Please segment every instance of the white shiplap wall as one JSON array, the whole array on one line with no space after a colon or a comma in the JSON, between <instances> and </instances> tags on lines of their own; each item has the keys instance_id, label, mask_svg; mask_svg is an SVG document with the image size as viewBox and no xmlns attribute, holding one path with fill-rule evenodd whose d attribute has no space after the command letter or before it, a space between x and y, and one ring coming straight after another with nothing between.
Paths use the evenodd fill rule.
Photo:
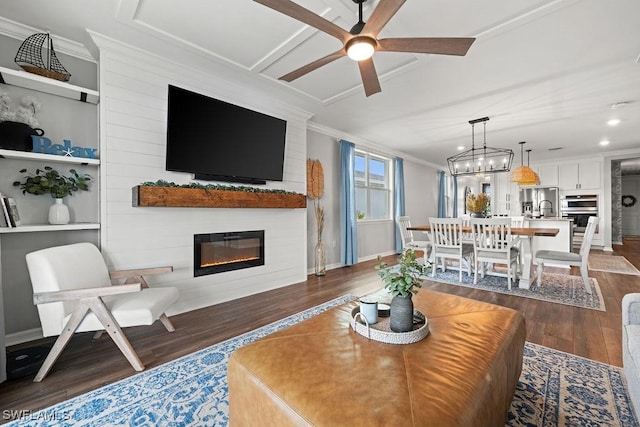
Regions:
<instances>
[{"instance_id":1,"label":"white shiplap wall","mask_svg":"<svg viewBox=\"0 0 640 427\"><path fill-rule=\"evenodd\" d=\"M167 86L171 84L287 120L287 137L284 172L284 182L271 182L266 186L304 193L306 189L306 123L309 115L247 88L146 53L92 33L92 37L100 52L100 109L101 195L102 249L111 268L131 268L155 265L174 265L175 271L151 281L157 286L177 286L180 291L180 299L169 314L179 313L306 280L306 213L303 209L132 208L132 188L142 182L163 179L181 184L191 182L191 174L165 172L165 155L167 100ZM193 278L193 235L199 233L265 229L265 266ZM210 125L215 133L215 119Z\"/></svg>"}]
</instances>

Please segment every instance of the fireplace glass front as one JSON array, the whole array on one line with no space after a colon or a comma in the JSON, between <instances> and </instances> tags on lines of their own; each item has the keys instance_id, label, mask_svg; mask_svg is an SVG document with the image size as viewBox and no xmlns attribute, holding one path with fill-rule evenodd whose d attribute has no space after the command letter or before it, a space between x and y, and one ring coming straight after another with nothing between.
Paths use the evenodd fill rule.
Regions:
<instances>
[{"instance_id":1,"label":"fireplace glass front","mask_svg":"<svg viewBox=\"0 0 640 427\"><path fill-rule=\"evenodd\" d=\"M264 265L264 230L251 231L216 233L194 235L194 277L263 265Z\"/></svg>"}]
</instances>

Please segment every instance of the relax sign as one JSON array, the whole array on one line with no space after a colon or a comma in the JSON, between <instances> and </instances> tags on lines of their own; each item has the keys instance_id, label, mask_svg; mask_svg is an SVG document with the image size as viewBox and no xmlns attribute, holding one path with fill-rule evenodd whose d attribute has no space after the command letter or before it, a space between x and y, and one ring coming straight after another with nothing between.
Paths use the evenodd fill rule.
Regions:
<instances>
[{"instance_id":1,"label":"relax sign","mask_svg":"<svg viewBox=\"0 0 640 427\"><path fill-rule=\"evenodd\" d=\"M97 149L88 148L73 146L72 145L70 140L63 140L64 145L58 144L52 144L50 139L42 136L32 135L33 147L32 152L65 156L87 158L96 159L96 155Z\"/></svg>"}]
</instances>

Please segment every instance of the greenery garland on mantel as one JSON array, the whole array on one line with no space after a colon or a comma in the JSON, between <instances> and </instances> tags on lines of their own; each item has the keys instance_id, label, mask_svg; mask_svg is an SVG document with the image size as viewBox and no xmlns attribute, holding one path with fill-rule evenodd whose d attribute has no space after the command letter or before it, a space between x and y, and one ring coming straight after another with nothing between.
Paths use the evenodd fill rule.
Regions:
<instances>
[{"instance_id":1,"label":"greenery garland on mantel","mask_svg":"<svg viewBox=\"0 0 640 427\"><path fill-rule=\"evenodd\" d=\"M158 180L155 182L143 182L141 186L158 187L181 188L188 188L210 190L235 191L239 192L260 193L280 194L301 195L305 195L300 193L288 191L280 189L270 189L245 186L235 186L215 184L202 184L194 182L187 184L181 184L181 185L163 180Z\"/></svg>"}]
</instances>

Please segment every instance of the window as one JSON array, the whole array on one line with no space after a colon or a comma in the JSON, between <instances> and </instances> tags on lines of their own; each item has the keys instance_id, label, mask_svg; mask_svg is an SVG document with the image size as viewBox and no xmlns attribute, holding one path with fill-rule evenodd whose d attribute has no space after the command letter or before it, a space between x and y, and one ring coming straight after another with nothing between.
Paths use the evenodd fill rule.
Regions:
<instances>
[{"instance_id":1,"label":"window","mask_svg":"<svg viewBox=\"0 0 640 427\"><path fill-rule=\"evenodd\" d=\"M367 219L374 220L387 219L391 219L391 174L390 167L391 163L389 159L364 152L356 150L355 162L356 207L358 214L358 220Z\"/></svg>"}]
</instances>

